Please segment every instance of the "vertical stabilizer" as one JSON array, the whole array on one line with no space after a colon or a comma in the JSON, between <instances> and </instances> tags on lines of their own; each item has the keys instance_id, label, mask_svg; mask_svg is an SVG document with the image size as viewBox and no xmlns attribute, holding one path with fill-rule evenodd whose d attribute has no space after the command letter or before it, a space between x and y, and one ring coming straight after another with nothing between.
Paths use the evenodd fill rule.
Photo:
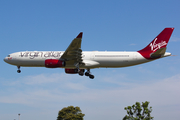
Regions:
<instances>
[{"instance_id":1,"label":"vertical stabilizer","mask_svg":"<svg viewBox=\"0 0 180 120\"><path fill-rule=\"evenodd\" d=\"M174 29L175 28L165 28L152 42L143 49L138 51L144 58L148 59L152 59L161 57L161 55L163 55L165 53L166 47L168 43L172 33Z\"/></svg>"}]
</instances>

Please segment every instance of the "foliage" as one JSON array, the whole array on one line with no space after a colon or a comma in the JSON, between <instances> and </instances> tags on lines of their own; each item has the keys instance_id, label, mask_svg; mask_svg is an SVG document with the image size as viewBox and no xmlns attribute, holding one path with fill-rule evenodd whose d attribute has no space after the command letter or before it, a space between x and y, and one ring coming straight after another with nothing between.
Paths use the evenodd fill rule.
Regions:
<instances>
[{"instance_id":1,"label":"foliage","mask_svg":"<svg viewBox=\"0 0 180 120\"><path fill-rule=\"evenodd\" d=\"M83 117L86 115L81 113L81 109L79 107L69 106L66 108L66 107L59 111L58 115L57 120L83 120Z\"/></svg>"},{"instance_id":2,"label":"foliage","mask_svg":"<svg viewBox=\"0 0 180 120\"><path fill-rule=\"evenodd\" d=\"M144 104L142 101L142 105L138 102L137 101L134 105L123 108L127 111L128 116L127 114L123 119L124 120L153 120L153 116L152 118L150 114L152 111L152 107L148 108L149 102L146 101Z\"/></svg>"}]
</instances>

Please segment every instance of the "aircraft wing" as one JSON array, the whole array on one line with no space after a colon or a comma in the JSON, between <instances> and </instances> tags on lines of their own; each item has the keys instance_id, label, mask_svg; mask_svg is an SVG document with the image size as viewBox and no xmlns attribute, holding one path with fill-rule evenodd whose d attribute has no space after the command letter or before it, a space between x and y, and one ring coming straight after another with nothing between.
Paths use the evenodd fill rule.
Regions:
<instances>
[{"instance_id":1,"label":"aircraft wing","mask_svg":"<svg viewBox=\"0 0 180 120\"><path fill-rule=\"evenodd\" d=\"M66 50L63 54L60 59L62 59L66 61L74 61L74 64L81 63L82 63L82 56L81 58L82 52L81 47L81 43L82 39L81 41L83 33L81 31L78 36L74 39Z\"/></svg>"}]
</instances>

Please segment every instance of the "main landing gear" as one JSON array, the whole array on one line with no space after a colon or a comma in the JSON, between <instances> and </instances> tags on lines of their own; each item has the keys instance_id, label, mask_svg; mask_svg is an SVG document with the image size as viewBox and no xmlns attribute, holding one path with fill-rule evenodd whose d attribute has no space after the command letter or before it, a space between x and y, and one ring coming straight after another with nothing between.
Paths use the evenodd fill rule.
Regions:
<instances>
[{"instance_id":1,"label":"main landing gear","mask_svg":"<svg viewBox=\"0 0 180 120\"><path fill-rule=\"evenodd\" d=\"M94 79L94 75L93 75L90 73L90 69L87 69L87 72L85 72L85 76L89 76L89 78Z\"/></svg>"},{"instance_id":2,"label":"main landing gear","mask_svg":"<svg viewBox=\"0 0 180 120\"><path fill-rule=\"evenodd\" d=\"M86 73L85 70L83 69L79 69L79 64L81 63L76 63L78 64L75 64L77 71L78 69L78 73L81 77L82 76L84 75L84 71L85 72L85 76L89 76L90 79L94 79L94 74L93 76L90 72L90 69L88 68Z\"/></svg>"},{"instance_id":3,"label":"main landing gear","mask_svg":"<svg viewBox=\"0 0 180 120\"><path fill-rule=\"evenodd\" d=\"M85 72L85 76L89 76L89 78L94 79L94 75L93 75L90 73L90 69L87 69L87 72ZM79 75L82 76L84 75L84 71L86 71L84 69L80 69L79 71Z\"/></svg>"},{"instance_id":4,"label":"main landing gear","mask_svg":"<svg viewBox=\"0 0 180 120\"><path fill-rule=\"evenodd\" d=\"M21 73L20 66L16 66L18 67L17 73Z\"/></svg>"},{"instance_id":5,"label":"main landing gear","mask_svg":"<svg viewBox=\"0 0 180 120\"><path fill-rule=\"evenodd\" d=\"M84 71L84 69L80 69L78 73L79 73L80 76L83 76L84 74L85 69Z\"/></svg>"}]
</instances>

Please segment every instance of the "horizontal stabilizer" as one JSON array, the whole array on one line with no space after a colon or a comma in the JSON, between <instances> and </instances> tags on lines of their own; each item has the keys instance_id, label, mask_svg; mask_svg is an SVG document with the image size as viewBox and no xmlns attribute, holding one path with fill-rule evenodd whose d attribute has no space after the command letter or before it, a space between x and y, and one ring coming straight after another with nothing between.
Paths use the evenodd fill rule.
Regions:
<instances>
[{"instance_id":1,"label":"horizontal stabilizer","mask_svg":"<svg viewBox=\"0 0 180 120\"><path fill-rule=\"evenodd\" d=\"M161 48L156 51L157 52L151 53L150 57L153 58L159 58L163 55L164 55L166 51L166 46L165 48Z\"/></svg>"}]
</instances>

